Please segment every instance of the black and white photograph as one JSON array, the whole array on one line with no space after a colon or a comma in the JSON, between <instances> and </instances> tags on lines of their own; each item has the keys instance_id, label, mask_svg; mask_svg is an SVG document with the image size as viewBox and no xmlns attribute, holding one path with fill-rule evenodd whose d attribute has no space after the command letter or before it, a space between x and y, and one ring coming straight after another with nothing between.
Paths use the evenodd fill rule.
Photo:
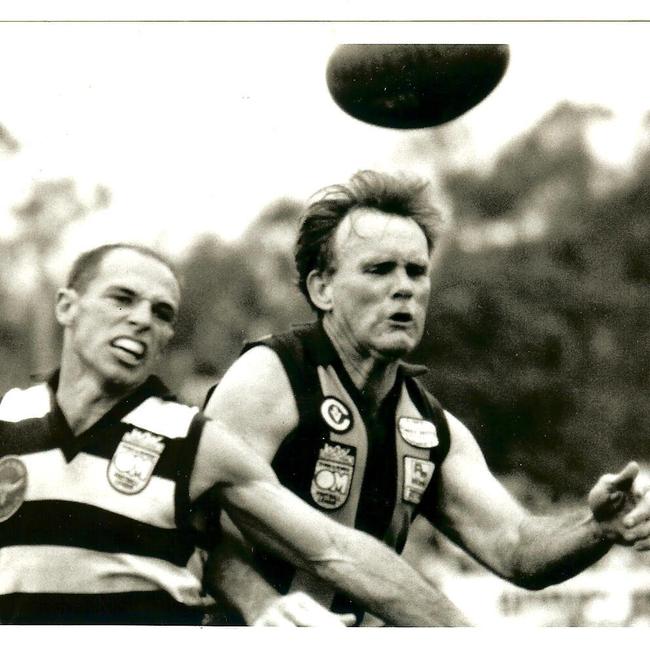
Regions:
<instances>
[{"instance_id":1,"label":"black and white photograph","mask_svg":"<svg viewBox=\"0 0 650 650\"><path fill-rule=\"evenodd\" d=\"M650 623L650 325L650 22L639 20L472 21L468 20L0 20L0 503L0 625L122 627L207 630L211 646L218 641L217 628L319 627L345 640L346 628L483 628L505 634L554 628L646 628Z\"/></svg>"}]
</instances>

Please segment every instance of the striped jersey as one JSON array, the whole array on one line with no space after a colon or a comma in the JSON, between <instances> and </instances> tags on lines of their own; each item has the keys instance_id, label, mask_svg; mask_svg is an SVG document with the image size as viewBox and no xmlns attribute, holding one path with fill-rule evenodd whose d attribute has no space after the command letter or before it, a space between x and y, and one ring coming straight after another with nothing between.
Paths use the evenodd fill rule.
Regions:
<instances>
[{"instance_id":1,"label":"striped jersey","mask_svg":"<svg viewBox=\"0 0 650 650\"><path fill-rule=\"evenodd\" d=\"M84 433L74 436L55 399L57 376L49 382L7 392L0 404L0 623L200 624L205 606L212 601L202 590L203 541L190 524L189 482L204 421L196 410L173 401L161 381L153 376L114 407Z\"/></svg>"},{"instance_id":2,"label":"striped jersey","mask_svg":"<svg viewBox=\"0 0 650 650\"><path fill-rule=\"evenodd\" d=\"M434 520L439 469L449 449L450 433L443 409L413 376L425 369L401 363L396 382L377 412L352 382L332 344L319 323L294 328L291 332L266 338L248 345L245 350L255 345L266 345L277 353L286 371L298 406L299 420L297 427L287 435L275 455L272 464L281 482L308 503L340 523L362 530L383 541L398 552L403 550L410 524L419 513ZM306 591L325 606L339 612L354 611L359 619L362 615L361 609L306 572L297 571L288 564L260 551L260 569L268 580L282 593L298 590Z\"/></svg>"}]
</instances>

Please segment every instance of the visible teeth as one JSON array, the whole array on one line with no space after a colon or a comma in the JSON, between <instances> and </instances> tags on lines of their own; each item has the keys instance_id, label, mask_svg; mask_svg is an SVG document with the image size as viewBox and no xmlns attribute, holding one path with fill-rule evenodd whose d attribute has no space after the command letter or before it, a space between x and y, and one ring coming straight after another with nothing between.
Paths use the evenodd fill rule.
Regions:
<instances>
[{"instance_id":1,"label":"visible teeth","mask_svg":"<svg viewBox=\"0 0 650 650\"><path fill-rule=\"evenodd\" d=\"M145 351L145 348L143 344L137 341L125 337L121 337L113 340L113 345L139 356L143 355Z\"/></svg>"}]
</instances>

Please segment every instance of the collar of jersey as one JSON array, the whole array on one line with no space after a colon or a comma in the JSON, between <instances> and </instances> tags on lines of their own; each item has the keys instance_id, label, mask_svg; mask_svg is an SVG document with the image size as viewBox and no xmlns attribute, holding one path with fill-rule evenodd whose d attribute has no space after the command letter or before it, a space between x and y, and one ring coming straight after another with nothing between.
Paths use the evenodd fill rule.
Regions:
<instances>
[{"instance_id":1,"label":"collar of jersey","mask_svg":"<svg viewBox=\"0 0 650 650\"><path fill-rule=\"evenodd\" d=\"M86 446L89 441L102 432L107 422L118 422L126 415L146 399L154 396L172 400L173 396L167 387L158 377L151 375L139 386L121 400L110 409L85 431L75 435L72 431L56 399L56 394L59 378L59 370L57 370L46 380L51 392L52 409L50 413L50 420L52 435L69 463Z\"/></svg>"},{"instance_id":2,"label":"collar of jersey","mask_svg":"<svg viewBox=\"0 0 650 650\"><path fill-rule=\"evenodd\" d=\"M353 400L364 419L374 416L376 410L363 393L356 386L350 377L332 342L322 326L321 321L300 327L304 329L308 342L305 352L310 358L311 363L325 367L332 366L335 370L345 389ZM396 405L404 380L427 372L427 368L423 366L418 366L400 361L398 367L396 381L380 406L380 411Z\"/></svg>"},{"instance_id":3,"label":"collar of jersey","mask_svg":"<svg viewBox=\"0 0 650 650\"><path fill-rule=\"evenodd\" d=\"M340 362L340 358L336 350L329 337L325 331L321 321L319 321L298 327L304 328L307 332L307 336L311 338L313 345L308 346L308 353L313 355L311 360L318 365L336 365ZM398 376L407 377L413 377L420 376L428 372L428 368L424 365L408 363L400 360L398 363Z\"/></svg>"}]
</instances>

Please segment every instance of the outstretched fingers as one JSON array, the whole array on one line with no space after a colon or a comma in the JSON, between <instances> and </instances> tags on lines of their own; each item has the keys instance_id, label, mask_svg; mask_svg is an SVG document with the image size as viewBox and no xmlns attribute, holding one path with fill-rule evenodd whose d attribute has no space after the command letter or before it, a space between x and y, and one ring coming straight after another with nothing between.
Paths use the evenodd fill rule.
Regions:
<instances>
[{"instance_id":1,"label":"outstretched fingers","mask_svg":"<svg viewBox=\"0 0 650 650\"><path fill-rule=\"evenodd\" d=\"M631 461L624 467L622 471L617 474L608 474L603 477L606 481L607 486L610 492L622 491L623 492L629 492L632 488L633 484L639 473L639 465L635 461Z\"/></svg>"},{"instance_id":2,"label":"outstretched fingers","mask_svg":"<svg viewBox=\"0 0 650 650\"><path fill-rule=\"evenodd\" d=\"M639 475L636 479L631 489L633 501L633 506L623 519L623 525L632 536L634 541L641 541L646 538L650 537L650 480L647 476Z\"/></svg>"}]
</instances>

